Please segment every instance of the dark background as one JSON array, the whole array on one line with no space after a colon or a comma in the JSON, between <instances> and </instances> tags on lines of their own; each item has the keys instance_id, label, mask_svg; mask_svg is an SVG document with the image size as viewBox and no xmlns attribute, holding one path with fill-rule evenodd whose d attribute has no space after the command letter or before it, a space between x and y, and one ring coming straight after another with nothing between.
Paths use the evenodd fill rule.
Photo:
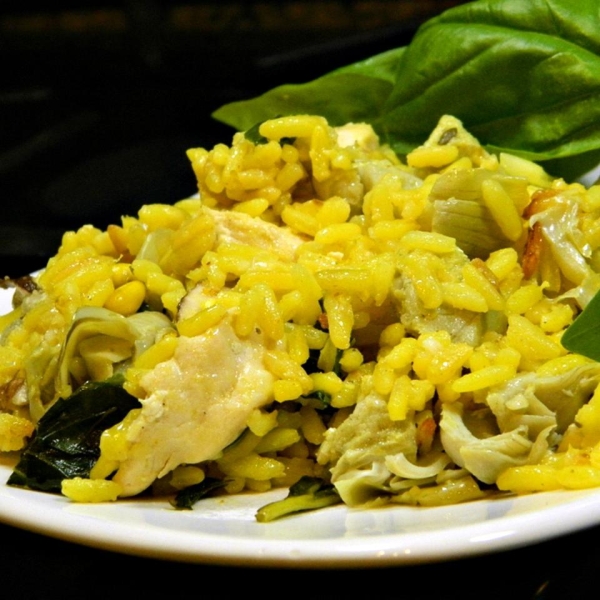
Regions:
<instances>
[{"instance_id":1,"label":"dark background","mask_svg":"<svg viewBox=\"0 0 600 600\"><path fill-rule=\"evenodd\" d=\"M441 0L286 1L272 2L171 2L155 0L132 0L122 3L63 0L36 2L0 0L0 275L16 276L41 267L55 251L63 231L89 222L103 227L149 202L174 202L195 192L195 181L185 155L186 148L230 141L232 130L211 120L210 113L225 102L250 97L279 84L310 80L334 68L407 43L420 23L459 1ZM376 570L298 571L219 567L162 562L82 547L0 524L0 590L5 598L120 598L125 594L151 598L161 593L173 598L219 594L225 598L255 590L259 595L312 598L357 597L423 599L576 599L598 594L595 574L600 564L596 528L526 548L471 559L438 564Z\"/></svg>"},{"instance_id":2,"label":"dark background","mask_svg":"<svg viewBox=\"0 0 600 600\"><path fill-rule=\"evenodd\" d=\"M0 275L14 275L40 267L55 250L62 232L90 222L102 228L149 202L174 202L195 192L195 182L184 151L193 146L211 147L217 142L230 142L232 131L209 117L212 111L228 101L251 97L279 84L311 80L335 68L407 43L421 21L461 2L454 0L385 1L314 0L245 2L170 2L166 0L130 0L126 2L57 0L36 2L4 0L0 3L0 196L2 211L0 225Z\"/></svg>"}]
</instances>

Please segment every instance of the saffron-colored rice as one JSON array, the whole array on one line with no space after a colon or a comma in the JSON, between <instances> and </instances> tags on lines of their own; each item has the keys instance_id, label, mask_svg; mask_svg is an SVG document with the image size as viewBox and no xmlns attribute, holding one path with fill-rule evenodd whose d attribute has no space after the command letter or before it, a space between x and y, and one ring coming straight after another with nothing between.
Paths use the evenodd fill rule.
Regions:
<instances>
[{"instance_id":1,"label":"saffron-colored rice","mask_svg":"<svg viewBox=\"0 0 600 600\"><path fill-rule=\"evenodd\" d=\"M148 205L103 232L89 225L65 234L61 248L35 280L38 288L2 321L0 361L0 451L22 449L37 422L56 400L94 376L91 353L76 352L64 368L68 376L59 380L62 351L74 320L84 307L102 308L126 318L145 309L165 314L174 326L137 354L131 349L126 361L103 366L124 372L126 390L144 403L149 393L144 384L147 373L175 357L181 339L208 335L226 320L241 342L259 334L264 345L263 366L273 379L266 403L250 412L239 438L205 463L178 466L155 482L156 490L180 489L210 476L226 480L225 492L260 491L293 483L306 474L342 482L377 465L390 469L373 494L393 502L433 505L479 498L491 492L479 480L516 493L600 485L600 395L593 391L574 408L566 426L551 420L560 409L519 381L528 374L551 379L585 368L600 380L589 361L566 352L560 337L599 286L600 191L550 178L540 167L513 155L490 156L451 118L444 118L430 139L403 159L381 144L368 125L343 133L318 116L300 115L265 121L258 130L264 139L257 143L237 132L231 145L187 152L198 181L199 195L176 203ZM421 469L445 455L437 474L422 479L399 475L391 455L379 456L371 439L360 448L340 439L366 398L378 398L388 409L381 418L391 432L410 424L416 450L408 460ZM100 459L91 475L92 483L66 482L65 493L76 501L114 500L120 489L104 481L121 465L131 448L136 414L103 434ZM532 448L516 457L505 453L490 481L471 470L455 444L471 449L475 441L447 442L453 436L446 413L470 419L467 435L479 440L520 435ZM535 223L544 228L554 214L572 219L572 229L556 238L534 234ZM455 201L474 202L483 218L472 227L458 202L457 217L445 212ZM370 457L337 479L336 471L358 451ZM455 141L438 145L441 129L460 129ZM499 234L492 244L480 232L488 226ZM451 229L438 227L439 218L454 219ZM502 408L493 404L504 393Z\"/></svg>"}]
</instances>

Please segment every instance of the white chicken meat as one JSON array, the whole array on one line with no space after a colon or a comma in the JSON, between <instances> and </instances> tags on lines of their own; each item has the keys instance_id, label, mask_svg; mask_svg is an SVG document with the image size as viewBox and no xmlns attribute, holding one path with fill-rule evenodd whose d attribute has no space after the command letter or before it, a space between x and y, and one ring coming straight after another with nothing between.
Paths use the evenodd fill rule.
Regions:
<instances>
[{"instance_id":1,"label":"white chicken meat","mask_svg":"<svg viewBox=\"0 0 600 600\"><path fill-rule=\"evenodd\" d=\"M238 338L230 324L224 320L220 325L199 336L188 338L182 337L173 358L158 365L141 379L141 384L147 393L138 416L128 430L129 451L112 479L122 486L121 496L133 496L143 491L157 479L183 464L193 464L217 458L222 450L241 434L252 411L272 400L273 375L263 366L264 345L259 335L243 340Z\"/></svg>"}]
</instances>

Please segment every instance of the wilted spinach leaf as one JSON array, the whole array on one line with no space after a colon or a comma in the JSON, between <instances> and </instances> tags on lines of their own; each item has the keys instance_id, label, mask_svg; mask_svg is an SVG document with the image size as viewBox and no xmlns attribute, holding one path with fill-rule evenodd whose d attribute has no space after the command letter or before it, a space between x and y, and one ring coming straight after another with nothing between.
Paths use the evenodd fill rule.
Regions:
<instances>
[{"instance_id":1,"label":"wilted spinach leaf","mask_svg":"<svg viewBox=\"0 0 600 600\"><path fill-rule=\"evenodd\" d=\"M130 410L140 406L139 401L122 388L120 380L109 380L105 382L95 382L84 385L67 399L59 399L46 413L39 422L36 432L26 448L22 451L20 460L8 481L8 485L23 486L36 490L60 493L61 481L66 478L87 477L100 454L99 443L102 432L123 420Z\"/></svg>"},{"instance_id":2,"label":"wilted spinach leaf","mask_svg":"<svg viewBox=\"0 0 600 600\"><path fill-rule=\"evenodd\" d=\"M318 478L304 476L295 484L290 487L288 495L285 499L268 504L259 509L256 515L256 519L260 522L268 522L294 513L314 510L342 502L334 486Z\"/></svg>"},{"instance_id":3,"label":"wilted spinach leaf","mask_svg":"<svg viewBox=\"0 0 600 600\"><path fill-rule=\"evenodd\" d=\"M211 492L224 486L226 483L225 481L207 477L201 482L184 489L177 493L172 504L175 508L182 509L191 509L195 503L208 496Z\"/></svg>"}]
</instances>

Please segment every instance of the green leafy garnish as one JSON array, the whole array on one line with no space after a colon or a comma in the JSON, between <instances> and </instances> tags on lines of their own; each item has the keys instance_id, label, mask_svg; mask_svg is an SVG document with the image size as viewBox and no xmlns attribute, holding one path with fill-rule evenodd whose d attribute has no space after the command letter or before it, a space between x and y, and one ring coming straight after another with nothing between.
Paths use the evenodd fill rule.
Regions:
<instances>
[{"instance_id":1,"label":"green leafy garnish","mask_svg":"<svg viewBox=\"0 0 600 600\"><path fill-rule=\"evenodd\" d=\"M295 513L314 510L340 503L341 500L333 485L327 483L320 479L306 476L300 479L297 483L290 487L289 494L285 499L268 504L258 510L256 516L257 521L262 522L269 522Z\"/></svg>"},{"instance_id":2,"label":"green leafy garnish","mask_svg":"<svg viewBox=\"0 0 600 600\"><path fill-rule=\"evenodd\" d=\"M253 99L227 104L212 114L215 118L241 130L278 115L308 113L324 115L333 126L352 121L366 121L372 125L382 140L400 154L406 154L425 139L443 114L451 114L462 120L466 128L492 151L511 152L535 161L552 161L546 170L567 177L578 175L597 163L600 152L600 32L598 26L598 4L596 0L530 0L524 9L523 0L480 0L452 8L425 23L417 32L409 46L398 48L335 71L308 83L283 85Z\"/></svg>"},{"instance_id":3,"label":"green leafy garnish","mask_svg":"<svg viewBox=\"0 0 600 600\"><path fill-rule=\"evenodd\" d=\"M331 123L339 125L352 121L363 121L383 110L386 99L392 90L394 77L393 72L398 57L405 51L403 47L335 71L309 83L297 85L291 84L280 86L256 98L227 104L213 113L213 117L240 130L248 130L256 124L275 117L293 114L312 113L326 116Z\"/></svg>"},{"instance_id":4,"label":"green leafy garnish","mask_svg":"<svg viewBox=\"0 0 600 600\"><path fill-rule=\"evenodd\" d=\"M596 361L600 361L600 293L597 293L569 327L562 336L561 341L564 348L571 352L585 356Z\"/></svg>"},{"instance_id":5,"label":"green leafy garnish","mask_svg":"<svg viewBox=\"0 0 600 600\"><path fill-rule=\"evenodd\" d=\"M130 410L140 406L140 402L122 388L120 378L108 381L88 383L66 399L60 399L51 407L40 420L35 434L26 448L22 451L20 460L7 483L10 485L27 487L36 490L60 493L62 480L77 477L87 478L100 453L99 444L102 432L123 420Z\"/></svg>"},{"instance_id":6,"label":"green leafy garnish","mask_svg":"<svg viewBox=\"0 0 600 600\"><path fill-rule=\"evenodd\" d=\"M321 403L325 407L330 406L331 402L331 395L325 391L319 390L314 390L314 391L303 397L315 399Z\"/></svg>"},{"instance_id":7,"label":"green leafy garnish","mask_svg":"<svg viewBox=\"0 0 600 600\"><path fill-rule=\"evenodd\" d=\"M264 144L268 143L268 139L261 135L259 131L262 121L257 123L244 132L244 137L248 140L252 142L256 145ZM295 138L284 137L279 140L279 142L282 146L286 144L293 145Z\"/></svg>"},{"instance_id":8,"label":"green leafy garnish","mask_svg":"<svg viewBox=\"0 0 600 600\"><path fill-rule=\"evenodd\" d=\"M205 478L203 481L197 484L193 485L178 492L171 504L176 508L181 509L192 509L195 503L208 496L214 491L226 485L226 481L213 478Z\"/></svg>"},{"instance_id":9,"label":"green leafy garnish","mask_svg":"<svg viewBox=\"0 0 600 600\"><path fill-rule=\"evenodd\" d=\"M260 122L255 124L244 132L244 137L248 140L257 145L264 144L268 142L266 138L259 133L259 128L262 122Z\"/></svg>"}]
</instances>

